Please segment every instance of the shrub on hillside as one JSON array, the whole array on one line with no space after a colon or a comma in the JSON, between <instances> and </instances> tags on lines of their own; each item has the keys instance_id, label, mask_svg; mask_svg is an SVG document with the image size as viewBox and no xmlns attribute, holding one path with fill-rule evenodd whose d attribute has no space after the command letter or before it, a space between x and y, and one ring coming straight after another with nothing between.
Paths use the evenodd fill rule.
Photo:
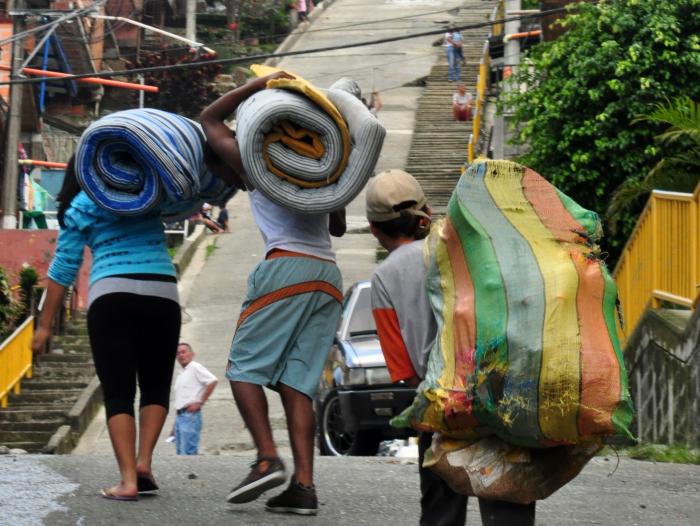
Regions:
<instances>
[{"instance_id":1,"label":"shrub on hillside","mask_svg":"<svg viewBox=\"0 0 700 526\"><path fill-rule=\"evenodd\" d=\"M655 138L665 127L650 120L632 123L638 116L648 114L660 103L681 96L700 99L700 0L602 0L597 3L580 3L563 22L568 29L558 40L540 44L531 49L526 61L531 67L521 67L513 77L514 83L527 85L527 91L516 93L503 102L512 108L518 128L517 143L529 145L529 151L520 161L547 177L556 186L584 206L604 216L613 192L625 182L642 180L663 155ZM614 261L633 227L644 200L640 199L620 220L604 242Z\"/></svg>"}]
</instances>

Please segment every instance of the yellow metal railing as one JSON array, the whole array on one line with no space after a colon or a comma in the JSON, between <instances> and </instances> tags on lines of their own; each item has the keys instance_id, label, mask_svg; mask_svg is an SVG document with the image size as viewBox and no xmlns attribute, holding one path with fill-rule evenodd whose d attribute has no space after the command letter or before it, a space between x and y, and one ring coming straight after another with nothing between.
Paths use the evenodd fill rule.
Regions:
<instances>
[{"instance_id":1,"label":"yellow metal railing","mask_svg":"<svg viewBox=\"0 0 700 526\"><path fill-rule=\"evenodd\" d=\"M505 19L506 12L505 7L505 0L499 0L498 4L495 8L492 20L501 20ZM504 32L504 22L492 25L491 36L501 36Z\"/></svg>"},{"instance_id":2,"label":"yellow metal railing","mask_svg":"<svg viewBox=\"0 0 700 526\"><path fill-rule=\"evenodd\" d=\"M696 308L700 297L700 216L700 183L693 194L676 192L654 191L641 215L635 228L627 243L614 272L625 319L625 327L622 334L625 339L632 333L647 307L658 308L662 301L683 307Z\"/></svg>"},{"instance_id":3,"label":"yellow metal railing","mask_svg":"<svg viewBox=\"0 0 700 526\"><path fill-rule=\"evenodd\" d=\"M23 378L32 378L32 355L31 344L33 336L34 318L30 315L19 328L0 345L0 408L6 408L8 395L12 389L16 395L20 393L20 383Z\"/></svg>"},{"instance_id":4,"label":"yellow metal railing","mask_svg":"<svg viewBox=\"0 0 700 526\"><path fill-rule=\"evenodd\" d=\"M476 85L476 94L473 114L472 119L472 131L468 145L468 162L472 163L476 156L476 149L480 137L481 125L483 110L485 106L486 94L488 86L488 78L490 66L490 62L489 39L487 38L484 44L479 65L479 72ZM491 20L502 20L505 16L505 1L501 0L494 10L491 16ZM503 23L493 25L489 37L503 34Z\"/></svg>"}]
</instances>

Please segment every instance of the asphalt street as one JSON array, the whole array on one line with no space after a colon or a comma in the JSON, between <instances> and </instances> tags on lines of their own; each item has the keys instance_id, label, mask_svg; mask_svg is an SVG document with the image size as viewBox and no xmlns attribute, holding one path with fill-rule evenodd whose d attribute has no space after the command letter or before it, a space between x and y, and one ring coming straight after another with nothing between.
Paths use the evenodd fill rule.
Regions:
<instances>
[{"instance_id":1,"label":"asphalt street","mask_svg":"<svg viewBox=\"0 0 700 526\"><path fill-rule=\"evenodd\" d=\"M232 506L224 501L227 492L247 470L246 459L234 456L162 457L154 470L161 487L159 496L144 497L138 502L116 502L99 497L99 489L114 482L117 470L112 456L26 456L0 458L0 526L34 526L40 524L54 526L227 525L360 525L417 524L419 511L417 465L401 464L397 459L324 457L317 460L317 481L320 503L319 514L315 517L281 516L264 511L265 495L253 503ZM623 459L600 457L593 460L576 479L537 506L537 525L542 526L577 525L646 526L688 526L697 524L700 513L700 466L659 464ZM476 499L469 499L467 526L481 524Z\"/></svg>"}]
</instances>

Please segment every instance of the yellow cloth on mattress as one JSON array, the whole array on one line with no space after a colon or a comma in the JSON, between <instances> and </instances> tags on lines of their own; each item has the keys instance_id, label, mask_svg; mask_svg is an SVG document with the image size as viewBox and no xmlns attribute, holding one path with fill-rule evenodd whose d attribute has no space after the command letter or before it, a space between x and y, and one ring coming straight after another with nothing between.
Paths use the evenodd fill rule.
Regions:
<instances>
[{"instance_id":1,"label":"yellow cloth on mattress","mask_svg":"<svg viewBox=\"0 0 700 526\"><path fill-rule=\"evenodd\" d=\"M301 155L314 159L319 159L323 154L325 150L317 133L297 126L288 121L284 121L274 128L265 138L263 154L267 166L270 171L279 177L303 188L313 188L325 186L334 183L345 170L349 156L351 143L347 124L333 103L328 99L324 93L302 78L293 74L295 79L278 78L268 81L267 88L287 89L299 93L312 101L331 117L338 127L342 138L343 150L341 159L335 172L326 180L314 182L304 181L283 172L274 166L267 152L267 146L274 142L280 142ZM256 76L263 77L283 70L259 64L255 64L250 67Z\"/></svg>"}]
</instances>

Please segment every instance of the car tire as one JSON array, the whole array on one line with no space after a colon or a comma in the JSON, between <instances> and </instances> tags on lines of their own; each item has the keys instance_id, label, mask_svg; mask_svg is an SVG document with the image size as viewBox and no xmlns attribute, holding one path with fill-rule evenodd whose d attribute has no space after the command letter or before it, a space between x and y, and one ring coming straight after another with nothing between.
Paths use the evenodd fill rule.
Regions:
<instances>
[{"instance_id":1,"label":"car tire","mask_svg":"<svg viewBox=\"0 0 700 526\"><path fill-rule=\"evenodd\" d=\"M331 391L321 406L319 418L319 447L321 455L328 456L373 456L377 454L381 437L378 431L370 430L364 430L353 433L345 432L342 426L342 416L337 391Z\"/></svg>"}]
</instances>

